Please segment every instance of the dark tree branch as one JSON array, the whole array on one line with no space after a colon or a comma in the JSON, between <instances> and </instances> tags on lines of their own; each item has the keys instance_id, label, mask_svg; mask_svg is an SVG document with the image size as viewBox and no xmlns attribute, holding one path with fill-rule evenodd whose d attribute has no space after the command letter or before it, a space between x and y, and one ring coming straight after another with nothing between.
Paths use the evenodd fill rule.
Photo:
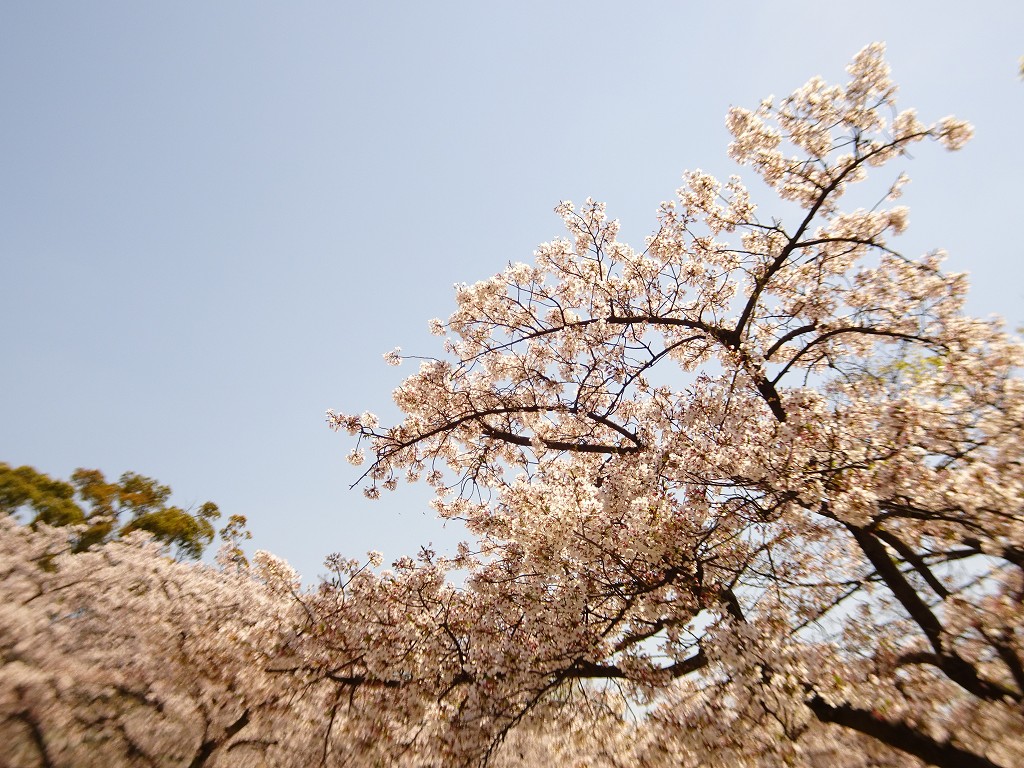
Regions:
<instances>
[{"instance_id":1,"label":"dark tree branch","mask_svg":"<svg viewBox=\"0 0 1024 768\"><path fill-rule=\"evenodd\" d=\"M635 453L640 450L640 446L623 446L592 444L581 442L576 442L553 440L541 440L545 447L554 450L562 450L582 453L625 454ZM529 438L509 432L495 429L483 423L483 433L487 437L526 447L530 446L532 442Z\"/></svg>"},{"instance_id":2,"label":"dark tree branch","mask_svg":"<svg viewBox=\"0 0 1024 768\"><path fill-rule=\"evenodd\" d=\"M851 524L846 524L860 547L886 585L927 637L940 662L939 667L951 680L979 698L991 701L998 700L1006 696L1016 699L1020 699L1020 694L999 684L981 678L972 664L965 660L950 648L946 648L942 640L943 628L941 623L889 556L881 542L870 531Z\"/></svg>"},{"instance_id":3,"label":"dark tree branch","mask_svg":"<svg viewBox=\"0 0 1024 768\"><path fill-rule=\"evenodd\" d=\"M832 705L816 694L804 702L819 721L840 725L873 738L889 746L916 757L929 764L943 768L1004 768L982 756L959 747L949 741L941 742L903 723L889 721L871 712L856 708L848 704Z\"/></svg>"},{"instance_id":4,"label":"dark tree branch","mask_svg":"<svg viewBox=\"0 0 1024 768\"><path fill-rule=\"evenodd\" d=\"M226 743L248 724L249 720L249 713L246 709L235 721L225 728L224 734L220 738L214 739L205 739L200 746L199 750L193 760L190 764L189 768L202 768L217 749L222 745Z\"/></svg>"},{"instance_id":5,"label":"dark tree branch","mask_svg":"<svg viewBox=\"0 0 1024 768\"><path fill-rule=\"evenodd\" d=\"M918 555L896 535L880 527L876 527L873 531L880 539L891 547L922 576L939 598L944 599L951 594L932 572L922 558Z\"/></svg>"}]
</instances>

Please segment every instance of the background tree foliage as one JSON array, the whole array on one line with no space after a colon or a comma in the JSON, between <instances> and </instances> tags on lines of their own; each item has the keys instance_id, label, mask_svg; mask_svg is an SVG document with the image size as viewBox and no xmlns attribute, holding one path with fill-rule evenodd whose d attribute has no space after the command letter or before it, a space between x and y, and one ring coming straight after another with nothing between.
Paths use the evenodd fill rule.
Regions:
<instances>
[{"instance_id":1,"label":"background tree foliage","mask_svg":"<svg viewBox=\"0 0 1024 768\"><path fill-rule=\"evenodd\" d=\"M124 536L134 531L146 531L181 558L198 559L215 536L214 521L220 517L219 508L208 500L192 511L170 504L171 489L155 480L132 472L126 472L115 482L109 482L100 470L92 469L76 469L68 482L55 479L28 466L13 467L0 462L0 515L25 514L33 526L41 523L51 526L80 526L76 539L76 549L83 550L90 546Z\"/></svg>"}]
</instances>

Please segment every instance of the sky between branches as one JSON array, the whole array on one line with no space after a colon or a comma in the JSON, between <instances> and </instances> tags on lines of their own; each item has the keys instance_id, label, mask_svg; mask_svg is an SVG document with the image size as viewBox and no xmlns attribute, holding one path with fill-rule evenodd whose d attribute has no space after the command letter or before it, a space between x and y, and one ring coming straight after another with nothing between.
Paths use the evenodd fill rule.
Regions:
<instances>
[{"instance_id":1,"label":"sky between branches","mask_svg":"<svg viewBox=\"0 0 1024 768\"><path fill-rule=\"evenodd\" d=\"M1010 2L824 4L817 2L740 3L713 9L686 2L573 2L501 4L458 2L140 4L127 2L5 4L0 10L3 171L0 175L0 313L5 331L0 459L64 477L78 466L149 474L174 487L177 504L215 500L226 514L247 514L256 546L275 551L311 580L326 553L380 550L389 558L459 538L433 519L426 490L406 487L374 504L347 488L359 473L343 461L352 442L327 430L322 414L329 406L394 416L389 393L410 370L386 367L380 355L398 345L411 355L441 352L425 321L453 310L452 283L483 280L563 231L552 209L560 200L604 199L623 224L622 239L637 246L654 227L658 201L671 198L683 169L700 167L723 178L738 170L726 157L725 110L790 92L815 74L844 83L844 66L865 43L884 39L903 107L916 107L925 122L953 113L976 125L975 141L957 155L926 144L903 169L913 178L901 202L911 207L910 230L895 244L909 256L940 247L950 251L949 269L972 272L970 311L1024 325L1024 285L1018 229L1024 89L1018 77L1024 9Z\"/></svg>"}]
</instances>

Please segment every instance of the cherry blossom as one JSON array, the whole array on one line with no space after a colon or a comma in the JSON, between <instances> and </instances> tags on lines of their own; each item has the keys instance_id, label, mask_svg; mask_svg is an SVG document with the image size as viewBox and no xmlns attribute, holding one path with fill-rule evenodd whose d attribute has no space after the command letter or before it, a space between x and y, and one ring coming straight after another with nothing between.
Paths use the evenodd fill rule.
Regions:
<instances>
[{"instance_id":1,"label":"cherry blossom","mask_svg":"<svg viewBox=\"0 0 1024 768\"><path fill-rule=\"evenodd\" d=\"M729 111L730 157L755 172L795 218L792 224L759 212L740 177L723 183L703 171L688 172L675 198L659 207L659 228L638 251L621 242L602 202L558 205L568 236L540 245L531 264L513 264L487 281L456 287L456 312L431 328L445 337L445 357L425 361L393 393L405 419L385 429L363 416L328 415L371 453L362 480L369 495L423 478L438 491L433 505L442 518L461 519L472 536L454 560L404 566L399 582L380 584L382 603L402 605L417 628L369 646L401 648L402 666L374 668L346 627L324 633L325 648L337 632L367 679L421 692L453 734L435 731L422 742L453 760L493 757L535 713L616 722L642 750L620 752L624 764L885 765L1007 766L1024 762L1024 633L1021 623L1024 557L1022 348L998 323L964 316L965 277L942 271L942 253L905 257L893 242L909 226L908 208L884 206L901 192L909 150L927 140L957 150L971 137L971 126L950 116L926 125L913 110L900 110L881 44L857 53L844 86L815 79L785 98ZM311 611L330 616L338 597L328 588ZM461 589L445 586L444 570L468 573ZM611 716L610 697L643 714ZM429 575L430 587L408 585Z\"/></svg>"},{"instance_id":2,"label":"cherry blossom","mask_svg":"<svg viewBox=\"0 0 1024 768\"><path fill-rule=\"evenodd\" d=\"M76 552L75 531L0 519L0 730L5 766L495 766L547 765L628 767L768 766L1011 767L1024 763L1024 475L1024 347L997 322L965 316L966 277L942 270L943 253L903 256L894 243L911 221L899 198L909 150L928 140L955 151L970 138L970 125L949 117L930 124L896 104L897 90L877 43L856 54L845 86L815 78L787 97L729 111L730 156L761 178L756 187L695 170L658 210L658 228L637 250L622 242L603 202L558 205L567 235L540 245L531 263L513 264L488 280L456 287L454 313L429 325L445 350L436 360L386 353L385 362L420 361L393 394L404 418L389 428L371 414L327 413L331 426L355 438L349 457L371 499L406 482L427 482L439 517L460 520L469 534L449 555L423 548L415 557L328 557L328 576L307 589L287 562L264 551L245 558L241 517L229 529L217 567L175 561L139 532ZM769 199L755 205L755 190L766 185Z\"/></svg>"}]
</instances>

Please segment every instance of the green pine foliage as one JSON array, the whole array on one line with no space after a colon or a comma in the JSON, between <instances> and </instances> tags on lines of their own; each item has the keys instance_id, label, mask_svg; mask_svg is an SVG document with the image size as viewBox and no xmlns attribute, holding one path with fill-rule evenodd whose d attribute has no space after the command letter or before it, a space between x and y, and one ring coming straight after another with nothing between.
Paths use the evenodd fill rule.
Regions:
<instances>
[{"instance_id":1,"label":"green pine foliage","mask_svg":"<svg viewBox=\"0 0 1024 768\"><path fill-rule=\"evenodd\" d=\"M171 489L154 479L132 472L126 472L115 482L109 482L101 471L94 469L78 469L73 472L69 482L53 478L29 466L12 467L0 461L0 515L21 516L29 525L76 526L76 549L80 550L123 536L134 531L145 531L164 544L175 557L182 559L198 559L215 536L214 521L221 517L217 505L208 501L195 508L186 509L170 503Z\"/></svg>"}]
</instances>

